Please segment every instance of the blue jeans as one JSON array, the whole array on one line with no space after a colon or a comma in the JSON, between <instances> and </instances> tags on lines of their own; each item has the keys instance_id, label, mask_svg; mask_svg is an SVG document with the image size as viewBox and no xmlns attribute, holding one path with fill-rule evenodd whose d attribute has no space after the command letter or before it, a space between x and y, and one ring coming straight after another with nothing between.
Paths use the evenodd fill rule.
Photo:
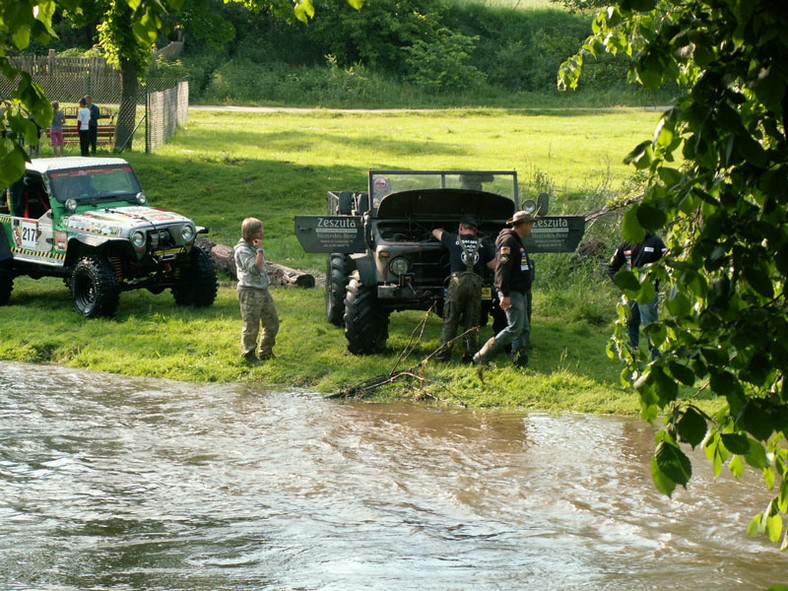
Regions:
<instances>
[{"instance_id":1,"label":"blue jeans","mask_svg":"<svg viewBox=\"0 0 788 591\"><path fill-rule=\"evenodd\" d=\"M528 295L520 292L510 292L510 301L511 305L509 309L505 311L507 319L507 326L495 336L495 342L503 348L510 344L512 352L526 349L530 332L530 324L527 311L528 305Z\"/></svg>"},{"instance_id":2,"label":"blue jeans","mask_svg":"<svg viewBox=\"0 0 788 591\"><path fill-rule=\"evenodd\" d=\"M639 336L641 323L644 328L653 322L658 321L658 294L655 294L654 298L646 304L640 304L633 300L628 301L628 305L630 309L630 315L627 324L627 329L629 340L633 350L637 350L640 341ZM660 355L658 350L648 338L648 347L653 361Z\"/></svg>"}]
</instances>

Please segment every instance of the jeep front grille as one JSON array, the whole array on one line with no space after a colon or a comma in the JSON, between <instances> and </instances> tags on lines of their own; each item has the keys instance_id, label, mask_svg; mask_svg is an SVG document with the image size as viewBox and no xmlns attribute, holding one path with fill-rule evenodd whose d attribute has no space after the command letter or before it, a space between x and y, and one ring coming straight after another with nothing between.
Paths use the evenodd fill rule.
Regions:
<instances>
[{"instance_id":1,"label":"jeep front grille","mask_svg":"<svg viewBox=\"0 0 788 591\"><path fill-rule=\"evenodd\" d=\"M168 230L164 229L165 230L153 230L148 232L148 242L150 250L154 251L171 248L175 246L175 242Z\"/></svg>"}]
</instances>

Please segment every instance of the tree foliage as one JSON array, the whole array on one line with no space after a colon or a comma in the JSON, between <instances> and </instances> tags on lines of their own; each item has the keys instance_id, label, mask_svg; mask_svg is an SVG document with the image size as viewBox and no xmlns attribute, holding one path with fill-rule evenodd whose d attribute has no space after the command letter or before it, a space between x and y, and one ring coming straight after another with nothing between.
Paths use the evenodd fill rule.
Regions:
<instances>
[{"instance_id":1,"label":"tree foliage","mask_svg":"<svg viewBox=\"0 0 788 591\"><path fill-rule=\"evenodd\" d=\"M37 142L37 130L33 120L43 127L51 123L52 113L50 102L39 87L31 81L30 75L16 69L8 58L8 50L24 50L33 39L46 44L55 34L52 25L53 16L58 8L77 13L81 10L79 0L0 0L0 32L6 41L0 45L0 69L5 77L17 83L11 97L3 100L0 121L4 134L0 149L0 184L5 185L20 177L24 171L25 153L22 145L25 140L32 143ZM136 73L147 64L151 57L150 48L163 25L163 18L167 11L178 9L183 0L100 0L99 5L104 7L101 42L110 60Z\"/></svg>"},{"instance_id":2,"label":"tree foliage","mask_svg":"<svg viewBox=\"0 0 788 591\"><path fill-rule=\"evenodd\" d=\"M558 85L574 87L585 60L600 50L632 56L631 78L651 90L671 81L681 86L680 95L662 117L652 139L637 146L626 159L649 176L643 198L624 215L622 233L630 242L642 239L646 231L665 232L671 254L649 269L617 275L617 283L628 297L645 302L653 296L658 281L665 305L662 321L649 326L648 333L663 355L653 363L626 351L624 329L620 324L610 347L629 362L622 376L633 381L639 394L643 416L652 422L661 411L666 414L652 461L652 475L657 488L670 496L677 485L687 486L692 467L681 445L701 446L718 475L725 465L738 477L746 464L759 471L776 496L752 519L747 532L764 533L784 551L788 545L783 519L788 511L788 392L784 383L788 361L788 321L785 286L788 275L788 139L785 132L788 109L788 15L781 4L766 0L622 0L619 6L606 9L594 20L593 31L578 54L563 64ZM683 390L711 392L725 400L725 409L709 417L679 393Z\"/></svg>"}]
</instances>

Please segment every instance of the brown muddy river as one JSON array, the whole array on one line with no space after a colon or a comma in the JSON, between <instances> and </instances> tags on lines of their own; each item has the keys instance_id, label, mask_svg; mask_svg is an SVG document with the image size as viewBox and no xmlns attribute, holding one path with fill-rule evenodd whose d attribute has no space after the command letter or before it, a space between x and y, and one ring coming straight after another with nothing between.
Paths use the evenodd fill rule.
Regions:
<instances>
[{"instance_id":1,"label":"brown muddy river","mask_svg":"<svg viewBox=\"0 0 788 591\"><path fill-rule=\"evenodd\" d=\"M755 476L736 481L726 473L715 483L705 460L694 454L695 479L669 499L654 491L649 472L653 427L637 419L431 409L419 406L329 401L309 391L273 391L250 385L202 385L115 376L54 367L0 362L0 588L7 590L420 590L753 590L788 581L788 557L763 539L746 537L746 523L769 497Z\"/></svg>"}]
</instances>

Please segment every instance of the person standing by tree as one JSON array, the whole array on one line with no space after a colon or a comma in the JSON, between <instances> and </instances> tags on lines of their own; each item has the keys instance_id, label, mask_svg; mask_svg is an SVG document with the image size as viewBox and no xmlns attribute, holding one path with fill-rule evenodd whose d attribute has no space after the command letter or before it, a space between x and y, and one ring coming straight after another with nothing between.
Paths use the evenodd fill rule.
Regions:
<instances>
[{"instance_id":1,"label":"person standing by tree","mask_svg":"<svg viewBox=\"0 0 788 591\"><path fill-rule=\"evenodd\" d=\"M87 107L86 99L84 97L79 100L79 109L77 119L77 123L80 143L81 157L89 156L90 136L89 124L90 122L90 111Z\"/></svg>"},{"instance_id":2,"label":"person standing by tree","mask_svg":"<svg viewBox=\"0 0 788 591\"><path fill-rule=\"evenodd\" d=\"M535 217L533 213L519 210L506 224L513 226L500 231L496 241L496 252L497 264L495 272L495 287L498 293L501 308L506 312L507 326L484 344L481 350L474 355L473 360L477 365L486 365L498 351L511 344L512 364L523 369L528 365L527 349L530 332L530 324L528 314L528 299L532 281L531 262L522 240L530 234Z\"/></svg>"},{"instance_id":3,"label":"person standing by tree","mask_svg":"<svg viewBox=\"0 0 788 591\"><path fill-rule=\"evenodd\" d=\"M258 219L250 217L242 220L242 235L234 249L234 258L238 281L237 286L242 322L242 346L243 356L249 363L258 364L263 360L274 358L273 348L279 328L279 319L269 290L270 280L265 265L265 253L262 246L263 232L263 223ZM259 354L256 355L258 335L262 326L262 333L259 345Z\"/></svg>"},{"instance_id":4,"label":"person standing by tree","mask_svg":"<svg viewBox=\"0 0 788 591\"><path fill-rule=\"evenodd\" d=\"M616 274L623 268L630 272L644 265L655 262L665 255L667 248L661 238L652 233L647 233L642 242L631 244L625 240L616 250L608 265L608 275L612 281ZM628 300L629 314L627 326L629 341L634 355L639 345L639 336L641 323L644 328L659 319L658 312L658 304L659 294L657 289L652 299L643 305L634 300ZM658 349L652 344L651 339L647 337L648 345L652 360L656 359L659 355Z\"/></svg>"},{"instance_id":5,"label":"person standing by tree","mask_svg":"<svg viewBox=\"0 0 788 591\"><path fill-rule=\"evenodd\" d=\"M99 107L92 102L92 97L89 95L85 95L86 105L90 113L89 129L90 133L89 138L91 155L95 155L97 147L97 133L98 121L101 117L100 111Z\"/></svg>"},{"instance_id":6,"label":"person standing by tree","mask_svg":"<svg viewBox=\"0 0 788 591\"><path fill-rule=\"evenodd\" d=\"M441 349L435 357L442 362L451 360L452 345L451 341L456 337L459 323L462 317L465 333L463 362L469 363L478 348L478 329L481 313L481 296L483 277L485 267L495 269L495 255L491 247L477 236L478 223L475 217L466 214L460 221L457 233L450 233L441 228L433 229L432 234L449 251L450 271L449 284L443 310L443 323L441 337Z\"/></svg>"}]
</instances>

